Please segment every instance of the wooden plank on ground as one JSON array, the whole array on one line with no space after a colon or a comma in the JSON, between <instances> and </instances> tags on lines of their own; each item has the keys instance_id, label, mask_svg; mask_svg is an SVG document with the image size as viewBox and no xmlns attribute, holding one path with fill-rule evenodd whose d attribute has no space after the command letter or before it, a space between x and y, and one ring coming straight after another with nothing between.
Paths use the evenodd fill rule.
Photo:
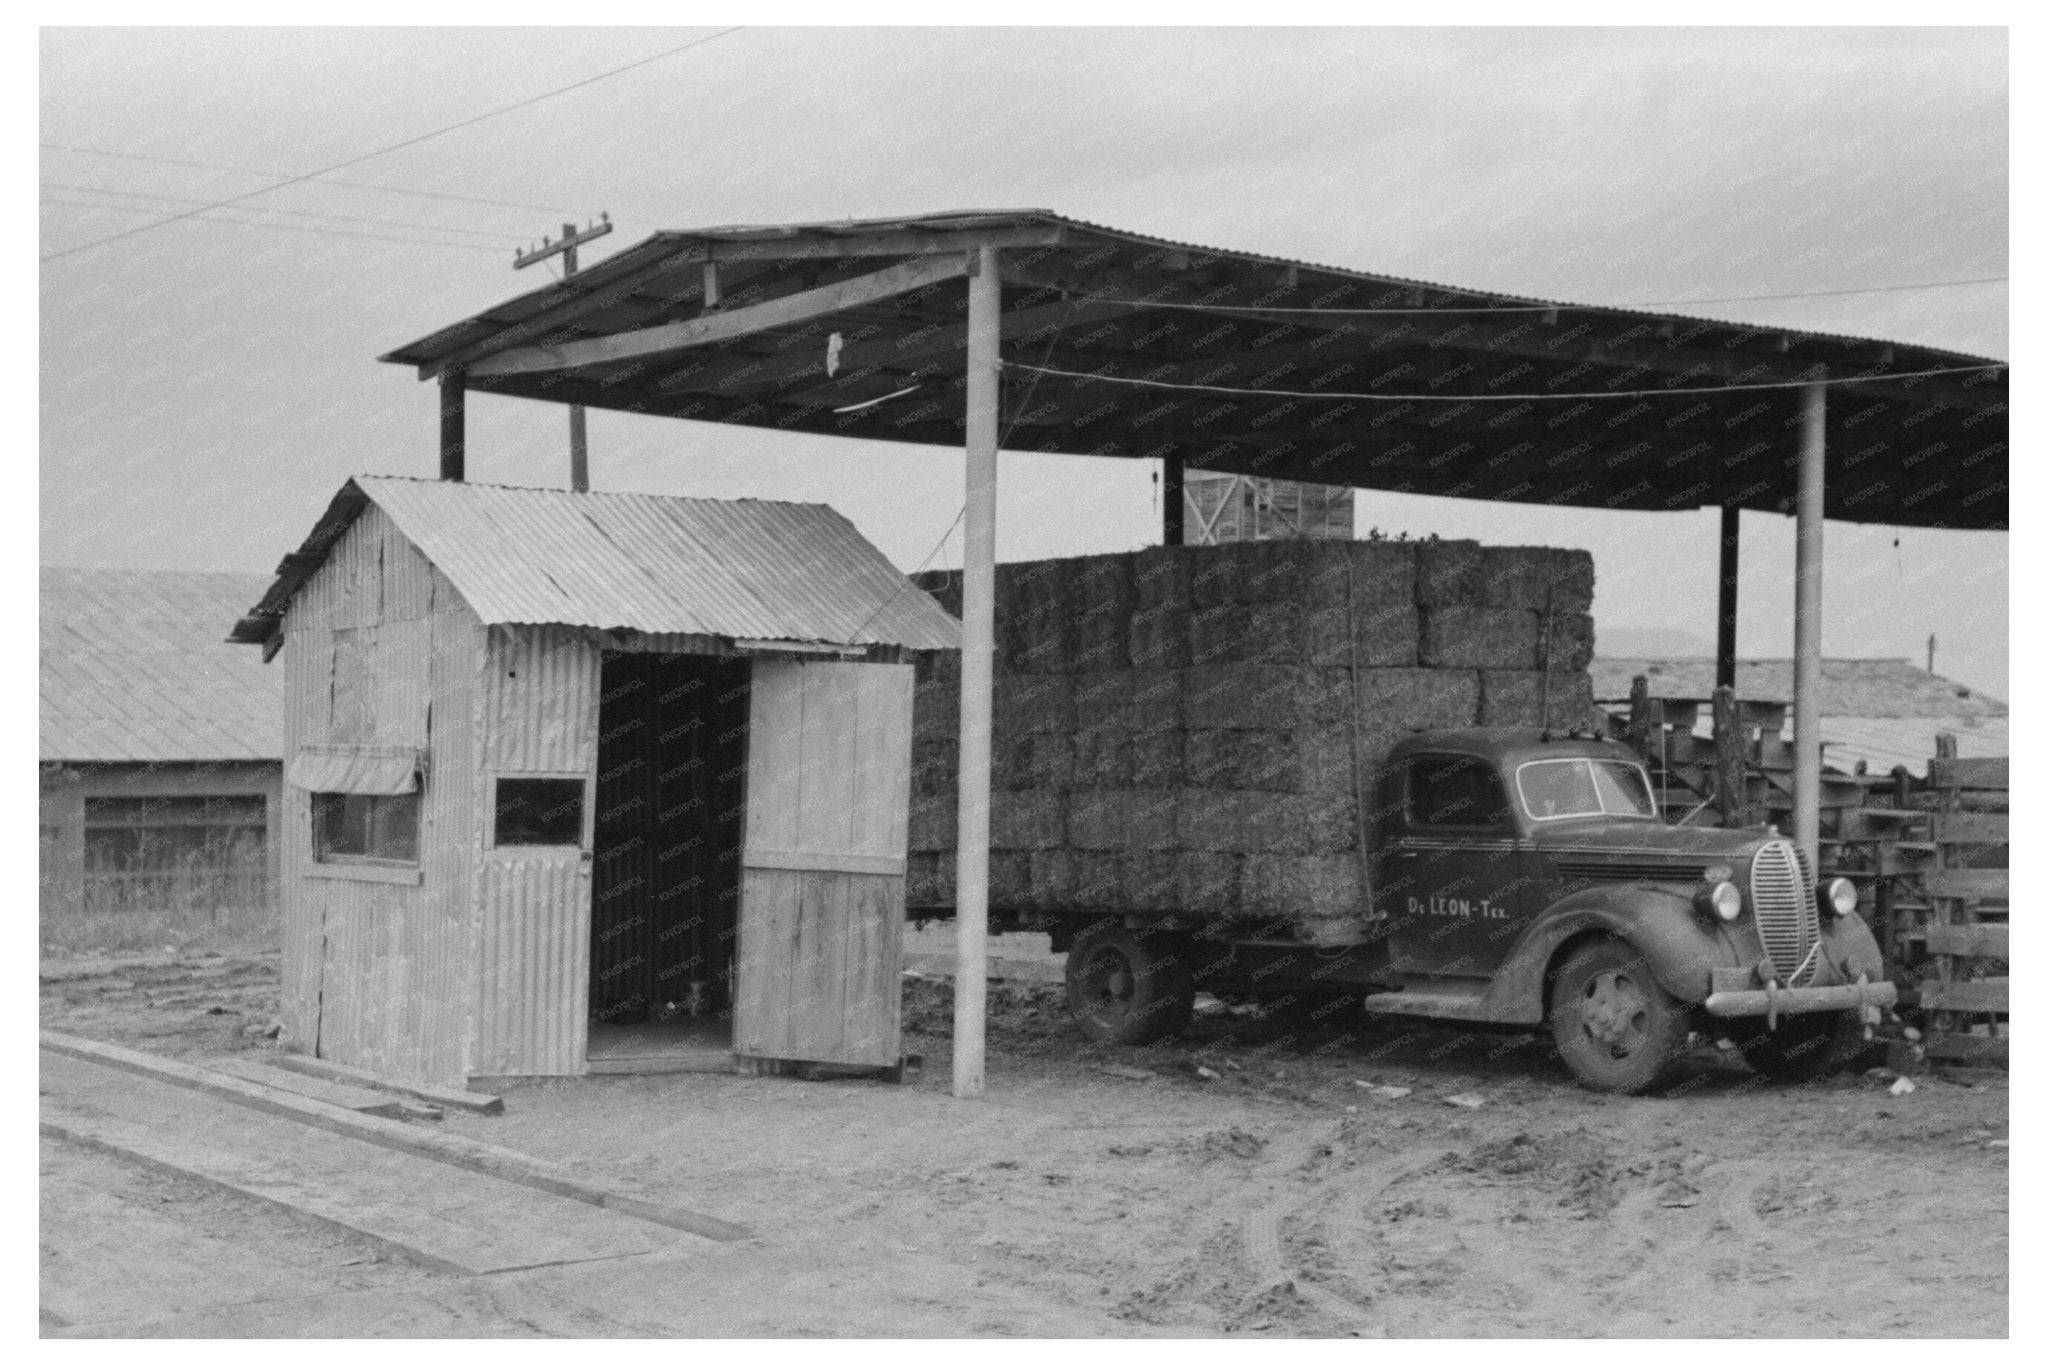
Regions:
<instances>
[{"instance_id":1,"label":"wooden plank on ground","mask_svg":"<svg viewBox=\"0 0 2048 1365\"><path fill-rule=\"evenodd\" d=\"M1924 930L1927 949L1930 953L1964 957L2009 958L2009 927L2004 924L1982 924L1960 925L1930 924Z\"/></svg>"},{"instance_id":2,"label":"wooden plank on ground","mask_svg":"<svg viewBox=\"0 0 2048 1365\"><path fill-rule=\"evenodd\" d=\"M505 1111L500 1096L459 1090L384 1076L378 1073L340 1063L293 1053L282 1053L269 1059L269 1065L342 1084L373 1089L414 1098L439 1106L459 1109L484 1115L500 1115Z\"/></svg>"},{"instance_id":3,"label":"wooden plank on ground","mask_svg":"<svg viewBox=\"0 0 2048 1365\"><path fill-rule=\"evenodd\" d=\"M430 1264L475 1275L644 1254L675 1245L674 1232L637 1218L296 1124L282 1117L257 1113L139 1075L47 1053L43 1056L43 1132L229 1189L367 1236Z\"/></svg>"},{"instance_id":4,"label":"wooden plank on ground","mask_svg":"<svg viewBox=\"0 0 2048 1365\"><path fill-rule=\"evenodd\" d=\"M1919 1006L1923 1011L1938 1010L1965 1013L2009 1013L2009 977L1996 977L1952 982L1924 981L1919 988Z\"/></svg>"},{"instance_id":5,"label":"wooden plank on ground","mask_svg":"<svg viewBox=\"0 0 2048 1365\"><path fill-rule=\"evenodd\" d=\"M2009 900L2009 869L1957 869L1944 868L1927 871L1923 885L1925 895L1931 899L1951 899L1996 901L2003 902Z\"/></svg>"},{"instance_id":6,"label":"wooden plank on ground","mask_svg":"<svg viewBox=\"0 0 2048 1365\"><path fill-rule=\"evenodd\" d=\"M405 1110L405 1101L396 1095L355 1086L338 1084L256 1061L244 1059L229 1059L208 1063L209 1069L358 1113L385 1118L400 1118Z\"/></svg>"}]
</instances>

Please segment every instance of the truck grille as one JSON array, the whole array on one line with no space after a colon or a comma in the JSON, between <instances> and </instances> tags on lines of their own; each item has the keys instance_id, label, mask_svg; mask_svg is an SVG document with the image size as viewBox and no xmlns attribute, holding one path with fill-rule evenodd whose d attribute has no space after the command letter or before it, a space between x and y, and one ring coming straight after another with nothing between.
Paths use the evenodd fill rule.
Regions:
<instances>
[{"instance_id":1,"label":"truck grille","mask_svg":"<svg viewBox=\"0 0 2048 1365\"><path fill-rule=\"evenodd\" d=\"M1783 983L1790 986L1806 985L1817 969L1811 954L1818 937L1818 911L1811 878L1806 872L1803 860L1790 842L1774 841L1765 844L1756 854L1751 868L1750 893L1758 931L1765 951Z\"/></svg>"}]
</instances>

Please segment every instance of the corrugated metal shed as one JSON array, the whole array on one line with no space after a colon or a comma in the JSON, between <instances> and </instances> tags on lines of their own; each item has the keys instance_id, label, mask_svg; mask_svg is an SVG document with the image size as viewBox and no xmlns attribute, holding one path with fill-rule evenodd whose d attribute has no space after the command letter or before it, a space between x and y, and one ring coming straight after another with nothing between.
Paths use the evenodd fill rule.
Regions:
<instances>
[{"instance_id":1,"label":"corrugated metal shed","mask_svg":"<svg viewBox=\"0 0 2048 1365\"><path fill-rule=\"evenodd\" d=\"M1900 765L1924 775L1939 733L1956 734L1960 757L1998 756L2009 752L2009 717L2006 703L1901 659L1829 659L1823 661L1821 734L1825 763L1846 772L1861 761L1880 774ZM1712 696L1716 664L1710 659L1598 658L1592 667L1596 699L1608 705L1626 704L1634 676L1645 676L1653 697L1699 700ZM1793 664L1788 660L1738 661L1734 690L1746 700L1790 702ZM1694 731L1703 736L1711 731L1711 719L1703 711ZM1788 711L1788 736L1797 724Z\"/></svg>"},{"instance_id":2,"label":"corrugated metal shed","mask_svg":"<svg viewBox=\"0 0 2048 1365\"><path fill-rule=\"evenodd\" d=\"M44 567L40 570L39 759L48 762L181 762L282 759L282 678L265 669L253 654L223 641L223 629L267 583L263 575Z\"/></svg>"},{"instance_id":3,"label":"corrugated metal shed","mask_svg":"<svg viewBox=\"0 0 2048 1365\"><path fill-rule=\"evenodd\" d=\"M907 590L905 577L842 515L826 505L747 500L719 501L633 493L598 493L363 476L345 485L300 551L287 557L260 605L236 626L233 639L245 643L271 640L292 596L366 504L374 502L447 577L486 625L563 625L647 633L836 644L886 644L917 650L957 648L958 626L923 593Z\"/></svg>"}]
</instances>

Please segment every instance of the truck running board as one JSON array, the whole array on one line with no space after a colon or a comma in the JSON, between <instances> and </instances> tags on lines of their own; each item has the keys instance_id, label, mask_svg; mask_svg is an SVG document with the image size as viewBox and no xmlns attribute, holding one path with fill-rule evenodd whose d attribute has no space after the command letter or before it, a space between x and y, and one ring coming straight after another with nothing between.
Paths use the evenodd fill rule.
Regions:
<instances>
[{"instance_id":1,"label":"truck running board","mask_svg":"<svg viewBox=\"0 0 2048 1365\"><path fill-rule=\"evenodd\" d=\"M1364 1006L1369 1011L1423 1017L1471 1021L1498 1022L1499 1014L1486 1006L1487 983L1482 981L1469 982L1432 982L1408 989L1370 994L1365 997Z\"/></svg>"}]
</instances>

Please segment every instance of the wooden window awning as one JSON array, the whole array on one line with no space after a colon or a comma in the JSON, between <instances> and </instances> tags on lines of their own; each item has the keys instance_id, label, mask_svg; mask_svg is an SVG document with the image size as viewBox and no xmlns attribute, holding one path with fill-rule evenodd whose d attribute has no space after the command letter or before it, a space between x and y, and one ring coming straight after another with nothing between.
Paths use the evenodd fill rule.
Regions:
<instances>
[{"instance_id":1,"label":"wooden window awning","mask_svg":"<svg viewBox=\"0 0 2048 1365\"><path fill-rule=\"evenodd\" d=\"M409 746L307 745L292 757L287 769L287 781L293 786L310 792L355 795L394 796L418 792L424 759L420 750Z\"/></svg>"}]
</instances>

